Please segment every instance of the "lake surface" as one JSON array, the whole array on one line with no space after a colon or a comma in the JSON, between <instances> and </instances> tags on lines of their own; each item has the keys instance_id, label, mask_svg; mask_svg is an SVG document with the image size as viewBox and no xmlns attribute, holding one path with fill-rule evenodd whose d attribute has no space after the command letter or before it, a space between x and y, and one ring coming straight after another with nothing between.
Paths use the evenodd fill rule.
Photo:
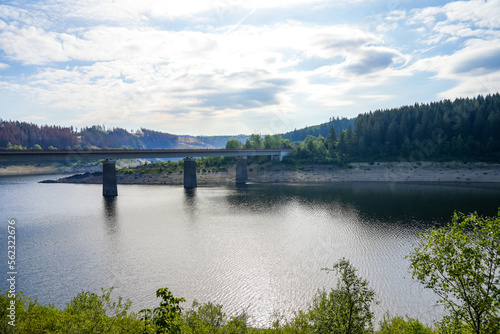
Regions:
<instances>
[{"instance_id":1,"label":"lake surface","mask_svg":"<svg viewBox=\"0 0 500 334\"><path fill-rule=\"evenodd\" d=\"M101 287L116 287L112 295L132 299L134 311L159 305L154 293L158 288L167 287L178 297L186 298L185 308L194 300L223 304L225 313L232 314L246 309L254 326L269 326L274 314L289 316L295 311L307 308L317 290L335 287L335 276L322 270L344 257L350 260L376 291L379 304L374 307L378 320L386 312L414 317L430 323L440 311L432 292L424 290L408 273L408 262L405 258L418 239L417 234L429 228L442 226L449 221L454 210L495 215L500 205L500 187L484 185L429 185L370 183L341 183L324 186L304 185L248 185L244 187L200 187L190 192L181 187L134 185L118 185L119 197L103 199L101 185L53 184L36 183L44 179L54 179L60 176L16 176L0 178L0 244L7 250L7 223L9 219L16 219L17 263L17 285L27 296L62 307L82 290L99 292ZM2 280L1 291L7 290L6 280ZM2 270L5 277L8 270L6 263Z\"/></svg>"}]
</instances>

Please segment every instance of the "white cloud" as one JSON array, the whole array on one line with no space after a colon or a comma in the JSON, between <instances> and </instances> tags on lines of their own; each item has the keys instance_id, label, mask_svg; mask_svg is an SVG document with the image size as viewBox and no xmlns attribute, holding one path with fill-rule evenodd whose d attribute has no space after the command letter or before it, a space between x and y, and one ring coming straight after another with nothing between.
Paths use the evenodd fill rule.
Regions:
<instances>
[{"instance_id":1,"label":"white cloud","mask_svg":"<svg viewBox=\"0 0 500 334\"><path fill-rule=\"evenodd\" d=\"M289 119L296 117L302 119L300 106L308 109L308 116L319 115L343 108L354 110L355 106L368 104L368 100L384 102L394 97L383 90L395 91L394 78L429 72L438 79L457 81L456 90L448 90L447 94L461 93L470 90L473 80L495 72L496 50L480 43L481 38L495 45L498 32L494 29L498 24L492 21L496 8L489 3L473 1L476 7L473 15L461 13L471 5L463 2L454 2L444 6L413 10L388 6L387 10L376 17L367 9L366 20L357 24L341 24L323 19L315 23L300 19L300 12L307 11L309 16L324 11L346 10L348 2L292 0L205 0L175 3L157 0L50 0L43 2L31 2L23 6L0 6L0 51L6 64L0 63L0 70L15 62L28 72L18 77L1 77L0 89L30 95L46 108L68 113L76 125L81 125L106 122L112 125L167 122L173 126L197 120L205 124L224 119L244 127L237 117L251 117L253 124L273 130L256 119L273 119L277 109ZM411 40L399 41L406 29L418 30L423 42L431 45L425 50L417 50ZM266 15L283 13L282 8L301 10L291 15L294 19L266 21ZM436 55L444 41L450 44L463 45L463 49L450 49L447 55ZM375 27L365 26L363 22L375 23ZM373 1L364 1L368 7Z\"/></svg>"},{"instance_id":2,"label":"white cloud","mask_svg":"<svg viewBox=\"0 0 500 334\"><path fill-rule=\"evenodd\" d=\"M452 2L444 6L443 10L449 21L453 22L455 21L470 22L481 28L493 29L500 28L500 22L498 18L500 17L500 0L490 0L486 1L480 0L473 0L471 1L462 1Z\"/></svg>"},{"instance_id":3,"label":"white cloud","mask_svg":"<svg viewBox=\"0 0 500 334\"><path fill-rule=\"evenodd\" d=\"M16 7L7 5L0 5L0 18L6 21L13 22L17 26L31 26L46 27L52 25L43 12L37 12L33 13L26 9ZM4 28L5 26L0 26L0 28Z\"/></svg>"},{"instance_id":4,"label":"white cloud","mask_svg":"<svg viewBox=\"0 0 500 334\"><path fill-rule=\"evenodd\" d=\"M380 37L356 28L344 26L306 26L297 22L262 27L242 26L230 32L165 31L151 28L97 27L73 34L49 32L33 28L22 28L0 35L0 42L8 55L14 59L29 64L40 64L73 61L93 61L93 65L59 69L47 68L32 77L31 86L37 86L41 101L54 108L79 110L83 111L98 110L86 117L100 117L107 113L110 118L128 113L146 114L156 110L188 115L194 111L210 113L219 108L230 113L237 109L271 105L283 105L288 100L290 95L302 91L307 84L310 73L294 69L302 60L313 57L328 59L338 63L331 68L327 75L353 81L358 76L364 76L391 68L404 62L404 56L398 51L385 47L375 45L383 43ZM312 94L311 99L318 97L318 102L328 106L350 103L343 101L329 101L317 94ZM38 45L36 50L30 49L34 42Z\"/></svg>"},{"instance_id":5,"label":"white cloud","mask_svg":"<svg viewBox=\"0 0 500 334\"><path fill-rule=\"evenodd\" d=\"M67 61L69 60L59 38L59 34L52 32L46 32L35 27L29 27L10 31L5 31L0 34L0 45L6 54L13 59L21 61L26 64L43 64L52 61Z\"/></svg>"},{"instance_id":6,"label":"white cloud","mask_svg":"<svg viewBox=\"0 0 500 334\"><path fill-rule=\"evenodd\" d=\"M486 1L475 0L471 1L457 1L448 3L441 7L432 7L410 11L408 23L415 26L423 43L432 46L420 53L420 59L410 67L410 71L433 73L435 79L447 82L455 82L454 86L438 94L442 98L454 98L460 96L473 96L479 94L495 93L500 90L500 46L500 23L498 19L500 15L500 0ZM429 57L424 57L427 53L436 55Z\"/></svg>"},{"instance_id":7,"label":"white cloud","mask_svg":"<svg viewBox=\"0 0 500 334\"><path fill-rule=\"evenodd\" d=\"M443 13L443 7L427 7L425 8L412 10L410 14L411 14L408 21L409 24L423 24L428 27L432 27L435 22L436 22L438 15Z\"/></svg>"},{"instance_id":8,"label":"white cloud","mask_svg":"<svg viewBox=\"0 0 500 334\"><path fill-rule=\"evenodd\" d=\"M386 15L385 19L391 21L400 21L406 18L407 15L406 10L393 10Z\"/></svg>"},{"instance_id":9,"label":"white cloud","mask_svg":"<svg viewBox=\"0 0 500 334\"><path fill-rule=\"evenodd\" d=\"M199 20L201 15L216 17L221 20L232 11L273 8L285 8L297 5L313 5L327 3L327 0L187 0L181 1L147 0L138 1L134 0L49 0L32 6L38 10L53 13L49 15L73 19L83 19L98 22L109 22L125 26L135 25L149 22L150 19L158 20L195 19Z\"/></svg>"},{"instance_id":10,"label":"white cloud","mask_svg":"<svg viewBox=\"0 0 500 334\"><path fill-rule=\"evenodd\" d=\"M489 41L475 39L467 42L466 47L450 55L442 56L437 56L421 60L415 63L413 67L415 70L436 73L436 78L446 80L452 80L457 82L456 86L440 94L440 96L448 98L460 96L473 96L479 94L483 94L494 93L500 91L500 61L500 44L494 44Z\"/></svg>"},{"instance_id":11,"label":"white cloud","mask_svg":"<svg viewBox=\"0 0 500 334\"><path fill-rule=\"evenodd\" d=\"M455 41L455 38L479 37L486 38L500 38L500 32L496 29L500 28L500 22L497 17L500 17L500 0L492 0L488 1L478 0L462 1L451 2L441 7L429 7L412 11L408 23L415 25L423 24L428 28L423 36L428 44L442 43L444 41ZM421 27L416 29L423 29Z\"/></svg>"}]
</instances>

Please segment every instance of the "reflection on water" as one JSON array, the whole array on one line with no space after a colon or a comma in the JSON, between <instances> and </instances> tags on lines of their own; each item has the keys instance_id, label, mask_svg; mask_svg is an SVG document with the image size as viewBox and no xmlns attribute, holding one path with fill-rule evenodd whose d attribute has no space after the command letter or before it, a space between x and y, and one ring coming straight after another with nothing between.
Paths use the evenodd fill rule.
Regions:
<instances>
[{"instance_id":1,"label":"reflection on water","mask_svg":"<svg viewBox=\"0 0 500 334\"><path fill-rule=\"evenodd\" d=\"M185 205L189 207L190 206L195 204L196 200L195 195L196 197L196 188L188 189L184 188L184 191Z\"/></svg>"},{"instance_id":2,"label":"reflection on water","mask_svg":"<svg viewBox=\"0 0 500 334\"><path fill-rule=\"evenodd\" d=\"M154 294L157 288L168 286L176 296L187 298L189 304L195 298L202 302L212 301L223 304L228 315L246 308L254 325L269 326L273 312L289 316L296 310L305 309L318 289L335 286L335 277L319 269L332 266L340 257L347 257L376 290L380 303L374 308L379 318L385 311L419 318L429 322L436 317L435 297L410 278L405 257L417 240L417 233L434 226L441 226L449 220L454 210L473 211L488 215L496 215L500 188L479 186L444 186L401 184L341 183L327 186L307 185L248 185L229 187L204 187L188 190L181 187L133 185L120 187L120 197L102 198L100 185L42 184L35 183L44 177L19 177L15 178L0 178L0 210L3 221L15 217L19 227L19 286L28 296L62 307L83 289L93 291L114 286L116 294L133 300L133 310L154 307L159 303ZM0 228L0 238L5 239L5 231Z\"/></svg>"},{"instance_id":3,"label":"reflection on water","mask_svg":"<svg viewBox=\"0 0 500 334\"><path fill-rule=\"evenodd\" d=\"M377 220L393 220L399 218L409 222L415 220L425 223L433 223L441 225L448 221L455 210L466 212L476 211L485 215L495 215L500 204L497 197L499 191L499 187L486 187L479 185L432 185L354 182L331 185L275 185L271 187L260 185L249 185L229 195L228 202L241 208L250 207L252 202L259 208L263 203L267 203L264 209L272 209L290 200L296 200L317 205L327 206L334 203L348 207L359 212L363 219L373 218Z\"/></svg>"},{"instance_id":4,"label":"reflection on water","mask_svg":"<svg viewBox=\"0 0 500 334\"><path fill-rule=\"evenodd\" d=\"M104 204L103 208L104 214L104 218L106 230L109 234L113 234L117 233L119 227L118 224L116 211L116 207L117 197L104 197L103 195L102 200Z\"/></svg>"}]
</instances>

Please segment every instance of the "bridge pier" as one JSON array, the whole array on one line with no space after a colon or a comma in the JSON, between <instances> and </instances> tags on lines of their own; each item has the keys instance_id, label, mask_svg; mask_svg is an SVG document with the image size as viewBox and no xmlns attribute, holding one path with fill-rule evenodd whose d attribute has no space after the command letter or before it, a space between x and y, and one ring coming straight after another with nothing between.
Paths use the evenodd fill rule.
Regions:
<instances>
[{"instance_id":1,"label":"bridge pier","mask_svg":"<svg viewBox=\"0 0 500 334\"><path fill-rule=\"evenodd\" d=\"M236 183L245 183L249 180L248 179L247 157L248 156L240 156L236 158Z\"/></svg>"},{"instance_id":2,"label":"bridge pier","mask_svg":"<svg viewBox=\"0 0 500 334\"><path fill-rule=\"evenodd\" d=\"M184 188L190 189L195 188L197 187L196 166L196 159L194 158L184 158Z\"/></svg>"},{"instance_id":3,"label":"bridge pier","mask_svg":"<svg viewBox=\"0 0 500 334\"><path fill-rule=\"evenodd\" d=\"M105 160L103 163L103 175L102 173L103 181L103 196L109 197L110 196L118 196L117 190L116 171L115 164L115 160Z\"/></svg>"}]
</instances>

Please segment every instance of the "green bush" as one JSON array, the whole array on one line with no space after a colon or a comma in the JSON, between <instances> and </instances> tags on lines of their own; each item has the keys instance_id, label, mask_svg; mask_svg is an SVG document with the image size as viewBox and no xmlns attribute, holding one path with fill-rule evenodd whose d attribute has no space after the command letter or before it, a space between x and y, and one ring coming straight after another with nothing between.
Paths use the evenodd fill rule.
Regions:
<instances>
[{"instance_id":1,"label":"green bush","mask_svg":"<svg viewBox=\"0 0 500 334\"><path fill-rule=\"evenodd\" d=\"M368 287L368 282L357 275L356 270L349 261L343 258L330 269L324 270L337 272L338 278L336 288L331 290L330 292L320 291L314 299L312 308L309 314L313 327L314 333L352 334L373 333L373 313L370 306L374 302L375 292Z\"/></svg>"},{"instance_id":2,"label":"green bush","mask_svg":"<svg viewBox=\"0 0 500 334\"><path fill-rule=\"evenodd\" d=\"M191 309L186 312L183 318L183 333L190 333L194 334L203 333L220 333L222 329L226 324L227 317L222 310L222 305L209 302L205 304L200 304L195 300L192 305Z\"/></svg>"},{"instance_id":3,"label":"green bush","mask_svg":"<svg viewBox=\"0 0 500 334\"><path fill-rule=\"evenodd\" d=\"M433 329L421 323L420 321L407 317L406 320L402 317L398 316L392 318L388 313L385 314L383 319L380 323L380 330L376 333L381 334L432 334L436 333Z\"/></svg>"},{"instance_id":4,"label":"green bush","mask_svg":"<svg viewBox=\"0 0 500 334\"><path fill-rule=\"evenodd\" d=\"M413 277L421 282L425 287L433 290L439 297L439 301L449 312L449 316L443 319L446 326L462 322L472 329L474 333L481 334L500 333L500 209L496 217L483 217L475 213L466 215L457 211L454 215L452 221L448 226L420 234L421 239L419 244L408 257Z\"/></svg>"},{"instance_id":5,"label":"green bush","mask_svg":"<svg viewBox=\"0 0 500 334\"><path fill-rule=\"evenodd\" d=\"M185 302L184 298L176 298L168 288L161 288L156 291L157 298L163 298L159 306L153 310L149 309L144 309L140 311L141 317L144 323L144 328L142 333L181 333L181 322L182 308L180 307L180 303Z\"/></svg>"},{"instance_id":6,"label":"green bush","mask_svg":"<svg viewBox=\"0 0 500 334\"><path fill-rule=\"evenodd\" d=\"M131 303L128 299L124 304L121 297L116 302L112 302L110 296L112 289L102 291L102 296L89 292L81 292L67 306L65 310L61 310L51 305L40 305L37 300L32 300L21 293L17 295L16 300L15 326L8 325L8 317L7 308L13 298L9 298L8 293L0 296L0 332L6 334L11 333L22 334L55 333L59 334L113 333L134 334L139 333L142 326L141 322L134 313L128 313Z\"/></svg>"}]
</instances>

